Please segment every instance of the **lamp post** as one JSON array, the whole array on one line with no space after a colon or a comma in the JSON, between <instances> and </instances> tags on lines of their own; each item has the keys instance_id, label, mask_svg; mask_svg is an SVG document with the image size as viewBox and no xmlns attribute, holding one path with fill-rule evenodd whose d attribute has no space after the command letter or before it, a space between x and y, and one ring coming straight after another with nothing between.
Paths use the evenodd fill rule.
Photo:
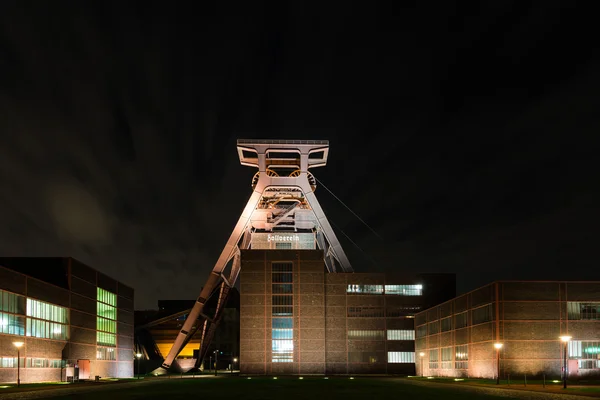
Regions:
<instances>
[{"instance_id":1,"label":"lamp post","mask_svg":"<svg viewBox=\"0 0 600 400\"><path fill-rule=\"evenodd\" d=\"M215 376L217 376L217 374L218 368L217 370L218 364L218 354L219 350L218 349L214 351L215 357Z\"/></svg>"},{"instance_id":2,"label":"lamp post","mask_svg":"<svg viewBox=\"0 0 600 400\"><path fill-rule=\"evenodd\" d=\"M137 363L137 377L138 381L140 377L140 362L142 355L141 353L136 353Z\"/></svg>"},{"instance_id":3,"label":"lamp post","mask_svg":"<svg viewBox=\"0 0 600 400\"><path fill-rule=\"evenodd\" d=\"M17 349L17 385L19 388L20 384L20 349L24 344L24 342L13 342L13 344Z\"/></svg>"},{"instance_id":4,"label":"lamp post","mask_svg":"<svg viewBox=\"0 0 600 400\"><path fill-rule=\"evenodd\" d=\"M572 337L568 335L562 335L564 336L560 336L560 340L564 343L563 354L563 388L566 389L567 387L567 351L568 343L571 339Z\"/></svg>"},{"instance_id":5,"label":"lamp post","mask_svg":"<svg viewBox=\"0 0 600 400\"><path fill-rule=\"evenodd\" d=\"M235 364L236 364L238 360L237 358L233 358L232 372L231 370L232 373L235 368Z\"/></svg>"},{"instance_id":6,"label":"lamp post","mask_svg":"<svg viewBox=\"0 0 600 400\"><path fill-rule=\"evenodd\" d=\"M497 375L496 384L499 385L500 383L500 350L502 349L503 345L502 343L495 343L494 346L496 350L497 356L497 361L496 365Z\"/></svg>"},{"instance_id":7,"label":"lamp post","mask_svg":"<svg viewBox=\"0 0 600 400\"><path fill-rule=\"evenodd\" d=\"M424 376L423 362L425 354L424 352L420 352L419 354L420 358L421 370L421 376Z\"/></svg>"}]
</instances>

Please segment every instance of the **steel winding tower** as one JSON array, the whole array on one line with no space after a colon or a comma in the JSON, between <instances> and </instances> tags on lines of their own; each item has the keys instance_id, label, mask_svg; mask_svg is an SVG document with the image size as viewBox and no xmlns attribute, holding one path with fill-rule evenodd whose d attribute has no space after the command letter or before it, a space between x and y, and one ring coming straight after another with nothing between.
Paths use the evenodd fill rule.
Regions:
<instances>
[{"instance_id":1,"label":"steel winding tower","mask_svg":"<svg viewBox=\"0 0 600 400\"><path fill-rule=\"evenodd\" d=\"M241 165L259 168L253 178L252 183L253 192L198 298L188 315L173 345L162 366L166 369L170 368L178 354L195 334L200 332L201 336L199 356L196 362L196 368L200 365L205 356L224 309L231 288L235 285L240 269L240 249L250 249L253 234L260 232L284 233L295 232L312 232L318 248L324 250L324 260L329 272L352 272L352 268L315 195L316 181L309 169L326 165L329 148L329 141L317 140L237 140L237 147ZM205 305L213 296L217 296L216 308L212 313L205 309Z\"/></svg>"}]
</instances>

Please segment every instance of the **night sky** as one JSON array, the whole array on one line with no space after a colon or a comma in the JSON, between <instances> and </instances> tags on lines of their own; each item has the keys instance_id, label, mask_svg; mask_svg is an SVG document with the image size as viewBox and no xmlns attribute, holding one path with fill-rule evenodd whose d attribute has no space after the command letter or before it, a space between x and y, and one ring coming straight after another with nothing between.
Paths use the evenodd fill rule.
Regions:
<instances>
[{"instance_id":1,"label":"night sky","mask_svg":"<svg viewBox=\"0 0 600 400\"><path fill-rule=\"evenodd\" d=\"M600 131L600 62L594 13L574 7L575 2L494 2L494 8L478 8L464 2L424 2L402 9L385 9L347 1L328 8L322 3L197 2L191 3L75 2L69 5L53 2L3 2L0 6L0 256L72 256L136 289L136 308L155 308L157 299L196 298L251 193L250 183L255 170L238 164L235 139L330 139L329 165L311 172L381 235L377 237L321 187L315 192L357 271L456 272L460 293L497 279L600 279L597 250L600 198L598 156L593 144ZM359 251L340 230L360 246Z\"/></svg>"}]
</instances>

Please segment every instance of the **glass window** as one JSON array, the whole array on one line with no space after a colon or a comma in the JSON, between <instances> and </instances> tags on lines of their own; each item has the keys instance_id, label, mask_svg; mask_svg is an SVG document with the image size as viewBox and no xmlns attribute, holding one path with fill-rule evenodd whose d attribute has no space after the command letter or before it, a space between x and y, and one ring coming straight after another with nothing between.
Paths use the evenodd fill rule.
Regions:
<instances>
[{"instance_id":1,"label":"glass window","mask_svg":"<svg viewBox=\"0 0 600 400\"><path fill-rule=\"evenodd\" d=\"M114 334L103 332L98 331L97 334L97 344L103 346L116 346L116 335Z\"/></svg>"},{"instance_id":2,"label":"glass window","mask_svg":"<svg viewBox=\"0 0 600 400\"><path fill-rule=\"evenodd\" d=\"M383 285L365 285L355 284L351 284L347 286L347 293L356 294L383 294Z\"/></svg>"},{"instance_id":3,"label":"glass window","mask_svg":"<svg viewBox=\"0 0 600 400\"><path fill-rule=\"evenodd\" d=\"M415 314L421 310L421 306L387 306L386 309L386 317L390 318L392 317L396 317L411 316Z\"/></svg>"},{"instance_id":4,"label":"glass window","mask_svg":"<svg viewBox=\"0 0 600 400\"><path fill-rule=\"evenodd\" d=\"M569 358L578 360L579 369L600 369L600 341L589 341L573 340L568 342L568 346Z\"/></svg>"},{"instance_id":5,"label":"glass window","mask_svg":"<svg viewBox=\"0 0 600 400\"><path fill-rule=\"evenodd\" d=\"M99 347L101 346L97 347L97 360L116 360L116 349L111 347Z\"/></svg>"},{"instance_id":6,"label":"glass window","mask_svg":"<svg viewBox=\"0 0 600 400\"><path fill-rule=\"evenodd\" d=\"M272 272L285 272L289 273L293 272L293 263L291 262L274 262L271 264L272 268Z\"/></svg>"},{"instance_id":7,"label":"glass window","mask_svg":"<svg viewBox=\"0 0 600 400\"><path fill-rule=\"evenodd\" d=\"M415 353L413 352L388 352L388 363L414 363L415 361Z\"/></svg>"},{"instance_id":8,"label":"glass window","mask_svg":"<svg viewBox=\"0 0 600 400\"><path fill-rule=\"evenodd\" d=\"M441 348L441 368L444 369L452 369L453 353L452 355L453 349L452 347L444 347L446 348Z\"/></svg>"},{"instance_id":9,"label":"glass window","mask_svg":"<svg viewBox=\"0 0 600 400\"><path fill-rule=\"evenodd\" d=\"M468 321L468 317L467 312L461 312L463 313L456 314L454 317L455 325L455 329L457 329L467 327Z\"/></svg>"},{"instance_id":10,"label":"glass window","mask_svg":"<svg viewBox=\"0 0 600 400\"><path fill-rule=\"evenodd\" d=\"M293 293L293 285L291 284L272 284L272 293L275 294L289 294Z\"/></svg>"},{"instance_id":11,"label":"glass window","mask_svg":"<svg viewBox=\"0 0 600 400\"><path fill-rule=\"evenodd\" d=\"M439 321L434 321L429 323L428 324L428 333L431 334L435 334L439 333Z\"/></svg>"},{"instance_id":12,"label":"glass window","mask_svg":"<svg viewBox=\"0 0 600 400\"><path fill-rule=\"evenodd\" d=\"M468 345L458 345L460 346L455 346L455 368L458 369L467 369L468 367Z\"/></svg>"},{"instance_id":13,"label":"glass window","mask_svg":"<svg viewBox=\"0 0 600 400\"><path fill-rule=\"evenodd\" d=\"M66 308L54 305L29 298L27 298L26 305L26 314L27 316L39 319L47 320L64 324L68 323L67 318L67 310Z\"/></svg>"},{"instance_id":14,"label":"glass window","mask_svg":"<svg viewBox=\"0 0 600 400\"><path fill-rule=\"evenodd\" d=\"M450 331L452 328L452 319L451 317L447 317L440 320L441 332L443 332Z\"/></svg>"},{"instance_id":15,"label":"glass window","mask_svg":"<svg viewBox=\"0 0 600 400\"><path fill-rule=\"evenodd\" d=\"M415 340L415 331L413 330L388 330L387 333L387 340Z\"/></svg>"},{"instance_id":16,"label":"glass window","mask_svg":"<svg viewBox=\"0 0 600 400\"><path fill-rule=\"evenodd\" d=\"M438 365L439 359L439 353L438 349L432 349L430 350L429 351L429 368L432 369L438 369L439 367L439 363Z\"/></svg>"},{"instance_id":17,"label":"glass window","mask_svg":"<svg viewBox=\"0 0 600 400\"><path fill-rule=\"evenodd\" d=\"M423 289L422 285L385 285L385 294L393 295L416 296L422 296L422 289Z\"/></svg>"},{"instance_id":18,"label":"glass window","mask_svg":"<svg viewBox=\"0 0 600 400\"><path fill-rule=\"evenodd\" d=\"M22 336L25 335L25 318L21 316L4 313L0 313L0 333L14 335L18 335Z\"/></svg>"},{"instance_id":19,"label":"glass window","mask_svg":"<svg viewBox=\"0 0 600 400\"><path fill-rule=\"evenodd\" d=\"M278 242L276 242L275 245L276 245L275 248L278 249L292 249L292 243Z\"/></svg>"},{"instance_id":20,"label":"glass window","mask_svg":"<svg viewBox=\"0 0 600 400\"><path fill-rule=\"evenodd\" d=\"M373 364L379 362L378 353L366 351L361 352L359 351L354 351L352 352L348 352L348 362L353 363L366 363Z\"/></svg>"},{"instance_id":21,"label":"glass window","mask_svg":"<svg viewBox=\"0 0 600 400\"><path fill-rule=\"evenodd\" d=\"M271 264L272 274L272 287L273 291L272 300L272 331L272 362L293 362L293 318L279 318L282 317L293 317L293 263L289 262L274 262Z\"/></svg>"},{"instance_id":22,"label":"glass window","mask_svg":"<svg viewBox=\"0 0 600 400\"><path fill-rule=\"evenodd\" d=\"M272 340L272 362L293 362L293 348L294 350L293 340Z\"/></svg>"},{"instance_id":23,"label":"glass window","mask_svg":"<svg viewBox=\"0 0 600 400\"><path fill-rule=\"evenodd\" d=\"M482 307L477 308L472 310L472 323L473 325L482 323L492 321L492 314L493 310L492 308L492 304L489 304Z\"/></svg>"},{"instance_id":24,"label":"glass window","mask_svg":"<svg viewBox=\"0 0 600 400\"><path fill-rule=\"evenodd\" d=\"M348 340L384 340L385 336L385 330L348 330Z\"/></svg>"},{"instance_id":25,"label":"glass window","mask_svg":"<svg viewBox=\"0 0 600 400\"><path fill-rule=\"evenodd\" d=\"M97 301L116 307L117 306L116 301L116 294L113 293L101 288L97 288Z\"/></svg>"},{"instance_id":26,"label":"glass window","mask_svg":"<svg viewBox=\"0 0 600 400\"><path fill-rule=\"evenodd\" d=\"M0 312L4 312L16 314L25 314L25 297L15 294L6 291L0 290Z\"/></svg>"},{"instance_id":27,"label":"glass window","mask_svg":"<svg viewBox=\"0 0 600 400\"><path fill-rule=\"evenodd\" d=\"M600 302L567 302L568 314L568 318L571 320L600 320Z\"/></svg>"},{"instance_id":28,"label":"glass window","mask_svg":"<svg viewBox=\"0 0 600 400\"><path fill-rule=\"evenodd\" d=\"M347 317L360 317L367 318L384 317L384 311L383 307L348 307L347 312Z\"/></svg>"},{"instance_id":29,"label":"glass window","mask_svg":"<svg viewBox=\"0 0 600 400\"><path fill-rule=\"evenodd\" d=\"M427 325L423 325L416 328L416 337L420 338L428 336L427 335Z\"/></svg>"}]
</instances>

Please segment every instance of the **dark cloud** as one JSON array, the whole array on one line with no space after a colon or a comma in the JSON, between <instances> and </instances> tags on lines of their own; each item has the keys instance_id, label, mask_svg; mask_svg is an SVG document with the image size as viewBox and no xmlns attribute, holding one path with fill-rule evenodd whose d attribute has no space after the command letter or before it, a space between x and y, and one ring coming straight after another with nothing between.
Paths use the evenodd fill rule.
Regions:
<instances>
[{"instance_id":1,"label":"dark cloud","mask_svg":"<svg viewBox=\"0 0 600 400\"><path fill-rule=\"evenodd\" d=\"M497 278L596 278L594 231L598 225L598 169L591 139L597 135L600 121L595 109L600 89L599 58L587 12L566 1L534 8L517 1L474 8L463 3L390 10L346 7L313 9L303 5L245 5L240 8L196 4L194 8L108 3L63 7L55 2L32 5L5 2L0 11L0 254L36 256L71 255L136 288L139 308L153 307L157 298L195 298L226 241L250 193L251 169L238 165L235 138L330 139L330 165L313 173L385 239L378 239L320 186L317 193L357 270L457 271L461 291ZM361 247L357 250L342 231Z\"/></svg>"}]
</instances>

